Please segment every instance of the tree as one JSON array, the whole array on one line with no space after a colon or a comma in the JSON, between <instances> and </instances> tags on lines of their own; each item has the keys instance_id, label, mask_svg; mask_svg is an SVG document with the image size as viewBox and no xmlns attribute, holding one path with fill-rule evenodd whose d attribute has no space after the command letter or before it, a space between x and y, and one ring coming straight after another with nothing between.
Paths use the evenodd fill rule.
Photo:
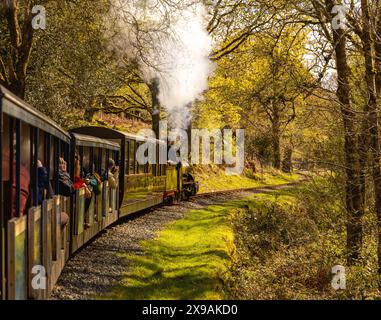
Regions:
<instances>
[{"instance_id":1,"label":"tree","mask_svg":"<svg viewBox=\"0 0 381 320\"><path fill-rule=\"evenodd\" d=\"M360 32L365 66L365 79L367 87L367 93L368 99L365 110L366 112L365 126L368 136L369 134L370 150L372 157L372 166L374 189L375 207L378 224L378 252L379 272L381 275L381 188L381 156L379 130L379 124L378 120L379 116L379 112L377 104L377 100L381 97L381 91L377 91L375 66L381 67L380 66L375 58L374 48L380 50L381 48L376 46L375 39L381 37L381 34L374 33L370 30L377 30L377 26L372 23L371 12L377 17L376 22L381 24L381 12L376 13L381 7L380 2L377 3L378 7L374 10L375 7L370 4L368 0L361 0L362 30L361 34ZM381 56L381 51L376 52L376 56Z\"/></svg>"},{"instance_id":2,"label":"tree","mask_svg":"<svg viewBox=\"0 0 381 320\"><path fill-rule=\"evenodd\" d=\"M263 131L271 137L273 165L277 169L281 169L281 137L291 122L295 119L298 106L300 106L309 86L314 79L303 64L303 45L304 37L303 33L296 29L283 27L275 28L271 32L259 33L244 44L227 58L221 60L219 64L225 70L217 73L216 80L212 82L212 92L206 96L212 99L213 87L217 87L221 97L219 102L214 103L222 103L226 106L227 102L240 107L241 125L246 128L252 127L255 122L253 130L258 132L258 127L264 124L268 124ZM220 82L225 84L219 88ZM217 82L221 76L222 79Z\"/></svg>"},{"instance_id":3,"label":"tree","mask_svg":"<svg viewBox=\"0 0 381 320\"><path fill-rule=\"evenodd\" d=\"M27 70L32 50L33 42L35 31L32 26L32 21L35 15L32 11L33 7L38 4L42 5L49 1L26 0L24 1L14 0L7 0L0 4L0 20L7 22L0 27L0 43L2 44L0 54L0 83L22 98L24 98L26 85Z\"/></svg>"}]
</instances>

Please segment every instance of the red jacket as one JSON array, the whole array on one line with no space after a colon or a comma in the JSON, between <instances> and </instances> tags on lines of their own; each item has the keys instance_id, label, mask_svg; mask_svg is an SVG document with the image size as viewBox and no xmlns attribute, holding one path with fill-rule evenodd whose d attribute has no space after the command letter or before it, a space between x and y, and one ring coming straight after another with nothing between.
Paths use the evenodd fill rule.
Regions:
<instances>
[{"instance_id":1,"label":"red jacket","mask_svg":"<svg viewBox=\"0 0 381 320\"><path fill-rule=\"evenodd\" d=\"M25 167L24 166L20 166L20 215L21 217L24 213L29 196L29 183L30 179L29 177L29 173ZM17 213L16 212L16 180L14 177L13 188L13 194L14 192L13 199L14 199L13 204L14 204L13 209L13 214Z\"/></svg>"},{"instance_id":2,"label":"red jacket","mask_svg":"<svg viewBox=\"0 0 381 320\"><path fill-rule=\"evenodd\" d=\"M20 168L20 210L19 214L21 217L24 213L29 196L29 184L30 178L29 173L25 167L21 165ZM12 217L17 217L16 210L16 175L14 175L13 180L11 193L13 194L8 196L12 199ZM9 160L6 154L3 154L2 169L3 177L3 181L9 181ZM13 169L15 173L16 170L16 165L14 162ZM6 193L4 197L7 197Z\"/></svg>"},{"instance_id":3,"label":"red jacket","mask_svg":"<svg viewBox=\"0 0 381 320\"><path fill-rule=\"evenodd\" d=\"M77 190L81 189L84 183L84 182L80 177L76 176L75 178L74 176L74 189Z\"/></svg>"}]
</instances>

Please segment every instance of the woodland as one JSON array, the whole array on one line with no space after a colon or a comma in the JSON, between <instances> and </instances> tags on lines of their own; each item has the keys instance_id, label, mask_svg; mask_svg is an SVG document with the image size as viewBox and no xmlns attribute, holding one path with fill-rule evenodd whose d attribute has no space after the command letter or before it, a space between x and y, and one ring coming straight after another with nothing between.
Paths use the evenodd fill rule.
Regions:
<instances>
[{"instance_id":1,"label":"woodland","mask_svg":"<svg viewBox=\"0 0 381 320\"><path fill-rule=\"evenodd\" d=\"M350 271L351 289L338 298L380 298L381 276L381 131L380 124L381 98L381 1L376 0L137 0L0 0L0 84L44 113L66 129L88 124L107 126L132 132L151 127L157 132L159 120L175 118L177 114L189 113L187 127L194 128L245 129L246 175L268 170L309 173L312 181L298 198L298 206L291 209L300 220L299 230L294 220L282 221L292 231L291 237L298 238L303 232L303 218L312 220L319 233L319 248L306 247L295 254L307 257L314 251L321 259L309 257L312 265L306 272L330 274L330 268L336 264L345 265ZM41 10L32 10L37 4L45 9L46 26L38 28L32 23ZM266 203L265 209L281 220L279 210ZM317 289L312 297L325 298L333 297ZM245 298L275 298L253 292ZM177 61L190 63L185 67L172 62ZM249 241L247 229L241 241ZM316 276L318 284L324 277ZM242 227L240 219L236 228Z\"/></svg>"}]
</instances>

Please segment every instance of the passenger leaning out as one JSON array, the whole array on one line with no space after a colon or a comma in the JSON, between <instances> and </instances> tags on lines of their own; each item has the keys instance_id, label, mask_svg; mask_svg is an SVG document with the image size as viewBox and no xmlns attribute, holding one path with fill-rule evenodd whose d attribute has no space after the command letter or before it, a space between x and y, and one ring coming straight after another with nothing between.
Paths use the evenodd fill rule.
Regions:
<instances>
[{"instance_id":1,"label":"passenger leaning out","mask_svg":"<svg viewBox=\"0 0 381 320\"><path fill-rule=\"evenodd\" d=\"M41 205L45 199L50 199L55 196L53 189L49 180L48 170L43 165L39 159L37 163L38 171L38 204ZM67 195L60 192L66 193L62 187L61 179L60 175L61 171L64 167L62 163L60 157L59 170L59 186L60 194L66 196L70 196L71 194ZM69 220L69 216L65 212L61 212L60 218L61 220L61 227L66 226Z\"/></svg>"},{"instance_id":2,"label":"passenger leaning out","mask_svg":"<svg viewBox=\"0 0 381 320\"><path fill-rule=\"evenodd\" d=\"M39 159L37 163L38 173L38 192L37 190L38 198L38 204L41 205L45 199L49 199L53 197L54 196L54 192L49 180L49 176L47 168L43 166L42 162Z\"/></svg>"},{"instance_id":3,"label":"passenger leaning out","mask_svg":"<svg viewBox=\"0 0 381 320\"><path fill-rule=\"evenodd\" d=\"M59 158L59 191L60 195L61 195L65 197L69 197L75 193L75 189L74 184L71 179L69 174L67 171L67 165L66 161L62 158Z\"/></svg>"},{"instance_id":4,"label":"passenger leaning out","mask_svg":"<svg viewBox=\"0 0 381 320\"><path fill-rule=\"evenodd\" d=\"M90 185L90 180L88 176L84 179L81 178L81 167L79 159L77 155L75 157L75 161L74 180L74 189L77 190L84 188L85 193L85 197L88 199L92 197L92 191Z\"/></svg>"},{"instance_id":5,"label":"passenger leaning out","mask_svg":"<svg viewBox=\"0 0 381 320\"><path fill-rule=\"evenodd\" d=\"M115 164L114 160L110 158L108 162L108 181L110 188L115 189L117 189L119 184L119 167L117 166L115 166Z\"/></svg>"}]
</instances>

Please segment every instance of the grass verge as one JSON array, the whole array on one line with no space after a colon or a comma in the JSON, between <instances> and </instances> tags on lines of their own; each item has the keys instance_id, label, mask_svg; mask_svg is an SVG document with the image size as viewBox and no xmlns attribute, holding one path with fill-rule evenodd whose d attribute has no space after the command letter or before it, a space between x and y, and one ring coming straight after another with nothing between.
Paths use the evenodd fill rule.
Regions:
<instances>
[{"instance_id":1,"label":"grass verge","mask_svg":"<svg viewBox=\"0 0 381 320\"><path fill-rule=\"evenodd\" d=\"M105 299L183 299L187 300L198 299L221 299L225 298L222 279L226 276L234 247L232 227L229 212L244 202L240 201L232 201L222 205L214 205L202 210L192 210L182 219L170 224L160 233L156 239L142 242L143 255L123 255L123 258L128 259L130 267L121 284L114 288L111 293L100 298Z\"/></svg>"},{"instance_id":2,"label":"grass verge","mask_svg":"<svg viewBox=\"0 0 381 320\"><path fill-rule=\"evenodd\" d=\"M346 266L345 252L346 242L346 221L337 192L327 181L313 181L291 188L257 194L249 198L230 201L220 205L213 205L201 210L192 210L182 219L168 225L154 240L145 241L141 244L145 255L122 255L131 264L121 284L101 299L183 299L187 300L200 299L244 299L249 300L330 299L381 299L381 294L378 288L376 246L372 230L377 226L371 214L364 221L365 225L363 258L355 268ZM332 268L337 265L343 265L346 269L346 290L335 291L332 287Z\"/></svg>"}]
</instances>

